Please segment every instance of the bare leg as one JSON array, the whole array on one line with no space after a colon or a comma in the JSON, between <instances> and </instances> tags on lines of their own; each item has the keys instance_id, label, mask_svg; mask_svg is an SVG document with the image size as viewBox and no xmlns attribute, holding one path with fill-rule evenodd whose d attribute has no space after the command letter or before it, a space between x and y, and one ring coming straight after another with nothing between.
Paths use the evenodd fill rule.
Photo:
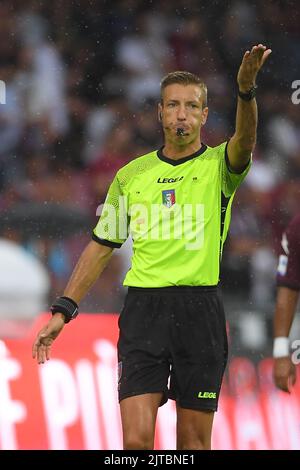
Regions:
<instances>
[{"instance_id":1,"label":"bare leg","mask_svg":"<svg viewBox=\"0 0 300 470\"><path fill-rule=\"evenodd\" d=\"M161 402L163 393L149 393L147 394L139 395L123 399L120 403L121 414L123 434L123 444L124 450L137 450L142 449L153 450L154 444L155 426L158 408Z\"/></svg>"},{"instance_id":2,"label":"bare leg","mask_svg":"<svg viewBox=\"0 0 300 470\"><path fill-rule=\"evenodd\" d=\"M183 408L177 405L177 450L211 450L211 439L212 427L214 415L214 411L202 411Z\"/></svg>"}]
</instances>

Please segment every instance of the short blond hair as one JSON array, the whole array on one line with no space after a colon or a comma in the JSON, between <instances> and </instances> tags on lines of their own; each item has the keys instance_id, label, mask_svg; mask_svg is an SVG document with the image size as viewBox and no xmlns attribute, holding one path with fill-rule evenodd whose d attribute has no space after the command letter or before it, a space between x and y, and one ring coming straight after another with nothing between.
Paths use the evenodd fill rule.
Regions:
<instances>
[{"instance_id":1,"label":"short blond hair","mask_svg":"<svg viewBox=\"0 0 300 470\"><path fill-rule=\"evenodd\" d=\"M192 84L198 85L201 90L202 94L202 106L203 108L207 106L207 85L203 82L201 78L194 74L186 71L175 71L169 73L162 79L161 84L161 102L162 100L162 96L164 89L168 86L172 84L180 84L185 86Z\"/></svg>"}]
</instances>

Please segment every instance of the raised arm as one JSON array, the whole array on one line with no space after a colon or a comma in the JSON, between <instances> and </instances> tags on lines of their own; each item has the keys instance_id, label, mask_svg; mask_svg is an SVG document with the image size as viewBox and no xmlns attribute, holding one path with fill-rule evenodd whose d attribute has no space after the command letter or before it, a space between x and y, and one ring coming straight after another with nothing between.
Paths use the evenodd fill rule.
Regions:
<instances>
[{"instance_id":1,"label":"raised arm","mask_svg":"<svg viewBox=\"0 0 300 470\"><path fill-rule=\"evenodd\" d=\"M251 51L246 51L239 69L237 79L239 93L237 105L235 134L230 138L227 149L229 163L230 167L233 171L238 173L242 171L248 163L255 146L256 140L257 118L257 106L255 96L256 77L258 72L272 51L261 44L260 44L252 47Z\"/></svg>"},{"instance_id":2,"label":"raised arm","mask_svg":"<svg viewBox=\"0 0 300 470\"><path fill-rule=\"evenodd\" d=\"M66 287L63 295L71 299L78 304L84 297L105 268L113 252L112 248L102 245L92 240L83 251ZM43 363L50 358L50 351L52 343L62 330L65 324L65 317L62 313L56 312L46 325L39 332L33 345L32 352L33 358L37 358L38 364Z\"/></svg>"}]
</instances>

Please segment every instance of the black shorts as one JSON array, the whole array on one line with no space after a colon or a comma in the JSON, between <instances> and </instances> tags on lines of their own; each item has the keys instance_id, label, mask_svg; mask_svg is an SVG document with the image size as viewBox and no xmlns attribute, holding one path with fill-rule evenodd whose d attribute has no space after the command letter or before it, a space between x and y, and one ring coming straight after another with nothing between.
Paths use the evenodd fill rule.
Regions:
<instances>
[{"instance_id":1,"label":"black shorts","mask_svg":"<svg viewBox=\"0 0 300 470\"><path fill-rule=\"evenodd\" d=\"M119 319L120 334L118 343L119 383L118 381L119 401L127 397L149 393L163 392L162 406L170 398L176 401L182 408L217 411L219 394L228 354L225 315L217 287L184 287L144 288L129 287L124 306Z\"/></svg>"}]
</instances>

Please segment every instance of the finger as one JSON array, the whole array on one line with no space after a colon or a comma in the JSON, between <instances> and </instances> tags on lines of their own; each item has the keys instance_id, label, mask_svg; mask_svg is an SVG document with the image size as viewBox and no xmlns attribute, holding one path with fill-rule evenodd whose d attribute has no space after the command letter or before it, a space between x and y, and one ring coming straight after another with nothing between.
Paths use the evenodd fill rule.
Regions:
<instances>
[{"instance_id":1,"label":"finger","mask_svg":"<svg viewBox=\"0 0 300 470\"><path fill-rule=\"evenodd\" d=\"M243 59L245 58L249 58L253 57L254 53L255 55L256 47L258 46L253 46L250 51L248 49L244 55Z\"/></svg>"},{"instance_id":2,"label":"finger","mask_svg":"<svg viewBox=\"0 0 300 470\"><path fill-rule=\"evenodd\" d=\"M255 49L258 50L265 50L266 49L266 45L265 47L264 45L260 43L261 44L259 44L253 47L257 48Z\"/></svg>"},{"instance_id":3,"label":"finger","mask_svg":"<svg viewBox=\"0 0 300 470\"><path fill-rule=\"evenodd\" d=\"M39 364L43 364L45 361L45 346L42 344L41 344L38 351L38 362Z\"/></svg>"},{"instance_id":4,"label":"finger","mask_svg":"<svg viewBox=\"0 0 300 470\"><path fill-rule=\"evenodd\" d=\"M271 49L267 49L266 46L261 46L256 49L255 54L259 61L262 61L262 64L266 59L271 53L272 52Z\"/></svg>"},{"instance_id":5,"label":"finger","mask_svg":"<svg viewBox=\"0 0 300 470\"><path fill-rule=\"evenodd\" d=\"M258 47L256 51L257 57L259 58L263 57L263 55L265 51L266 48L264 47L259 47L261 48Z\"/></svg>"},{"instance_id":6,"label":"finger","mask_svg":"<svg viewBox=\"0 0 300 470\"><path fill-rule=\"evenodd\" d=\"M272 52L272 50L270 49L268 49L264 51L262 58L262 66L266 60Z\"/></svg>"},{"instance_id":7,"label":"finger","mask_svg":"<svg viewBox=\"0 0 300 470\"><path fill-rule=\"evenodd\" d=\"M263 56L265 49L263 47L255 46L255 47L251 54L252 57L257 60L260 61Z\"/></svg>"},{"instance_id":8,"label":"finger","mask_svg":"<svg viewBox=\"0 0 300 470\"><path fill-rule=\"evenodd\" d=\"M41 345L41 334L39 334L36 339L33 345L32 350L32 357L35 359L37 357L40 345Z\"/></svg>"},{"instance_id":9,"label":"finger","mask_svg":"<svg viewBox=\"0 0 300 470\"><path fill-rule=\"evenodd\" d=\"M264 50L265 51L266 48L267 47L261 44L253 46L251 50L251 54L255 55L258 54L263 54Z\"/></svg>"},{"instance_id":10,"label":"finger","mask_svg":"<svg viewBox=\"0 0 300 470\"><path fill-rule=\"evenodd\" d=\"M263 44L260 44L253 46L252 50L257 52L265 49L266 48Z\"/></svg>"},{"instance_id":11,"label":"finger","mask_svg":"<svg viewBox=\"0 0 300 470\"><path fill-rule=\"evenodd\" d=\"M50 358L51 347L50 345L46 347L46 359L49 360Z\"/></svg>"},{"instance_id":12,"label":"finger","mask_svg":"<svg viewBox=\"0 0 300 470\"><path fill-rule=\"evenodd\" d=\"M40 344L37 350L37 360L38 364L41 364L42 362L42 353L41 346Z\"/></svg>"},{"instance_id":13,"label":"finger","mask_svg":"<svg viewBox=\"0 0 300 470\"><path fill-rule=\"evenodd\" d=\"M44 345L42 347L42 356L43 362L41 363L45 363L46 361L46 351L47 347L48 346Z\"/></svg>"},{"instance_id":14,"label":"finger","mask_svg":"<svg viewBox=\"0 0 300 470\"><path fill-rule=\"evenodd\" d=\"M290 383L293 387L295 385L296 381L296 371L297 370L293 369L290 376Z\"/></svg>"},{"instance_id":15,"label":"finger","mask_svg":"<svg viewBox=\"0 0 300 470\"><path fill-rule=\"evenodd\" d=\"M41 340L41 335L38 335L38 336L33 346L33 357L36 358L37 358L37 362L40 363L41 357L41 349L42 345Z\"/></svg>"},{"instance_id":16,"label":"finger","mask_svg":"<svg viewBox=\"0 0 300 470\"><path fill-rule=\"evenodd\" d=\"M35 358L36 357L39 346L41 343L41 333L39 333L36 338L35 341L32 346L32 356L34 360Z\"/></svg>"},{"instance_id":17,"label":"finger","mask_svg":"<svg viewBox=\"0 0 300 470\"><path fill-rule=\"evenodd\" d=\"M283 391L288 392L289 392L288 385L288 373L284 374L281 372L276 370L276 368L275 367L274 374L274 382L277 388L278 388Z\"/></svg>"},{"instance_id":18,"label":"finger","mask_svg":"<svg viewBox=\"0 0 300 470\"><path fill-rule=\"evenodd\" d=\"M277 387L281 390L287 393L290 393L288 386L288 379L286 378L282 378L282 377L278 379L277 378L276 383Z\"/></svg>"},{"instance_id":19,"label":"finger","mask_svg":"<svg viewBox=\"0 0 300 470\"><path fill-rule=\"evenodd\" d=\"M243 60L246 59L260 58L262 56L265 49L265 46L259 45L257 46L253 46L251 49L251 51L247 50L243 57Z\"/></svg>"},{"instance_id":20,"label":"finger","mask_svg":"<svg viewBox=\"0 0 300 470\"><path fill-rule=\"evenodd\" d=\"M35 341L32 347L32 358L35 359L37 355L37 348L38 350L37 342Z\"/></svg>"}]
</instances>

